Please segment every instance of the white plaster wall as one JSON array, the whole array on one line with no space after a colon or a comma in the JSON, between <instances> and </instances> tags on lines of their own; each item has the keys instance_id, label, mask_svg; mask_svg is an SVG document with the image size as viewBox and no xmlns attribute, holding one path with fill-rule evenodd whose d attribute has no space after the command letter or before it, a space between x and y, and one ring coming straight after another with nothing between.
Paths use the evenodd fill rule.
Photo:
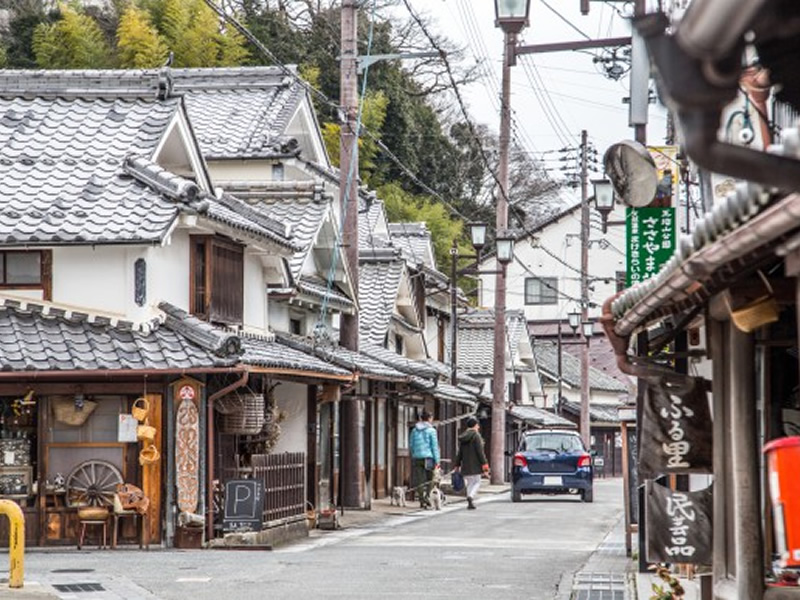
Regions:
<instances>
[{"instance_id":1,"label":"white plaster wall","mask_svg":"<svg viewBox=\"0 0 800 600\"><path fill-rule=\"evenodd\" d=\"M284 452L307 452L307 385L288 382L281 382L274 391L277 408L285 414L284 420L280 423L281 433L278 442L273 450L273 454Z\"/></svg>"},{"instance_id":2,"label":"white plaster wall","mask_svg":"<svg viewBox=\"0 0 800 600\"><path fill-rule=\"evenodd\" d=\"M176 230L167 240L164 247L150 247L145 255L147 263L147 305L155 306L159 301L165 301L188 311L190 303L190 254L189 233L185 230ZM133 270L133 260L129 267Z\"/></svg>"},{"instance_id":3,"label":"white plaster wall","mask_svg":"<svg viewBox=\"0 0 800 600\"><path fill-rule=\"evenodd\" d=\"M270 181L272 178L272 164L277 161L254 159L247 160L211 160L207 162L212 181L250 181L254 182L263 181Z\"/></svg>"},{"instance_id":4,"label":"white plaster wall","mask_svg":"<svg viewBox=\"0 0 800 600\"><path fill-rule=\"evenodd\" d=\"M524 291L525 279L533 276L516 260L509 265L507 271L507 309L523 309L527 320L553 320L566 317L567 313L576 308L580 293L580 210L576 209L535 234L535 239L527 238L515 244L515 256L534 274L543 277L558 277L559 284L559 303L550 305L525 305ZM592 208L591 215L589 262L590 289L589 300L598 306L589 309L590 318L599 318L603 302L616 291L615 273L626 269L625 226L609 226L606 234L601 233L599 214ZM482 275L479 300L481 306L494 306L495 275ZM625 214L624 209L618 206L609 216L610 221L624 220ZM491 258L483 262L482 269L492 271L495 267L495 260ZM603 239L610 245L604 249L598 243ZM564 266L558 259L573 267Z\"/></svg>"},{"instance_id":5,"label":"white plaster wall","mask_svg":"<svg viewBox=\"0 0 800 600\"><path fill-rule=\"evenodd\" d=\"M72 246L53 248L53 271L52 293L54 302L70 306L92 309L128 318L129 305L133 305L133 270L131 262L130 271L126 268L131 256L142 252L141 248L135 250L120 246Z\"/></svg>"},{"instance_id":6,"label":"white plaster wall","mask_svg":"<svg viewBox=\"0 0 800 600\"><path fill-rule=\"evenodd\" d=\"M259 257L246 249L244 259L244 295L243 302L244 310L243 319L245 329L265 333L268 328L268 307L263 267Z\"/></svg>"}]
</instances>

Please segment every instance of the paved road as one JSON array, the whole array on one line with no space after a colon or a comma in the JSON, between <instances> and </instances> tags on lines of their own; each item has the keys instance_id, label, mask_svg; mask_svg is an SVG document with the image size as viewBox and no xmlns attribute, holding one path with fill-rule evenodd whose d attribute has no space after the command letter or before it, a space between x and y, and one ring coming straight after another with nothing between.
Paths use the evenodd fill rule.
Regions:
<instances>
[{"instance_id":1,"label":"paved road","mask_svg":"<svg viewBox=\"0 0 800 600\"><path fill-rule=\"evenodd\" d=\"M439 514L412 517L397 517L378 525L329 533L274 551L159 551L141 552L137 550L32 552L26 558L26 580L49 584L60 583L99 582L107 591L59 594L62 600L243 600L267 598L338 598L359 599L388 598L463 598L465 594L491 599L520 598L551 600L557 596L559 584L569 585L572 574L581 568L622 514L622 480L598 480L593 504L584 504L574 497L533 497L519 504L511 504L508 494L484 498L476 511L467 511L462 504L451 506Z\"/></svg>"}]
</instances>

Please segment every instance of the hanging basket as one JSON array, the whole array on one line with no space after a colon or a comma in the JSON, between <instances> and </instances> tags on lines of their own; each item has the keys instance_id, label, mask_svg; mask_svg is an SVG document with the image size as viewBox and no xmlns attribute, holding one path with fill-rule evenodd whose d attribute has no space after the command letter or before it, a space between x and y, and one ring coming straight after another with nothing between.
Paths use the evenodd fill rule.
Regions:
<instances>
[{"instance_id":1,"label":"hanging basket","mask_svg":"<svg viewBox=\"0 0 800 600\"><path fill-rule=\"evenodd\" d=\"M244 396L235 393L231 393L216 400L214 406L215 410L224 415L239 414L245 409L245 400Z\"/></svg>"},{"instance_id":2,"label":"hanging basket","mask_svg":"<svg viewBox=\"0 0 800 600\"><path fill-rule=\"evenodd\" d=\"M144 397L138 397L134 402L131 411L131 413L135 419L141 423L145 421L149 413L149 404L148 400Z\"/></svg>"},{"instance_id":3,"label":"hanging basket","mask_svg":"<svg viewBox=\"0 0 800 600\"><path fill-rule=\"evenodd\" d=\"M265 408L264 397L262 394L250 393L240 395L243 400L243 407L241 411L229 414L222 414L219 423L219 428L222 433L245 435L255 435L261 432L265 421Z\"/></svg>"},{"instance_id":4,"label":"hanging basket","mask_svg":"<svg viewBox=\"0 0 800 600\"><path fill-rule=\"evenodd\" d=\"M157 432L156 428L150 425L146 424L141 424L137 426L137 439L141 441L153 441L155 438Z\"/></svg>"},{"instance_id":5,"label":"hanging basket","mask_svg":"<svg viewBox=\"0 0 800 600\"><path fill-rule=\"evenodd\" d=\"M74 397L63 396L58 397L53 397L51 400L55 420L67 425L74 426L82 426L88 419L97 406L97 403L89 400L83 400L83 404L81 409L76 408Z\"/></svg>"},{"instance_id":6,"label":"hanging basket","mask_svg":"<svg viewBox=\"0 0 800 600\"><path fill-rule=\"evenodd\" d=\"M139 463L143 466L156 463L160 458L160 453L154 445L150 444L141 450L139 454Z\"/></svg>"}]
</instances>

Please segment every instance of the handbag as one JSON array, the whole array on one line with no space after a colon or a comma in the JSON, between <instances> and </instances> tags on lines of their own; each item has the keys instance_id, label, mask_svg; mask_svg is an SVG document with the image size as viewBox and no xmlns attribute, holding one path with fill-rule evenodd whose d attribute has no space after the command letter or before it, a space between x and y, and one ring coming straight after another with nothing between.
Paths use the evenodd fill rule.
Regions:
<instances>
[{"instance_id":1,"label":"handbag","mask_svg":"<svg viewBox=\"0 0 800 600\"><path fill-rule=\"evenodd\" d=\"M465 484L464 479L462 474L459 469L459 471L453 471L451 475L451 484L454 491L458 492L464 489Z\"/></svg>"}]
</instances>

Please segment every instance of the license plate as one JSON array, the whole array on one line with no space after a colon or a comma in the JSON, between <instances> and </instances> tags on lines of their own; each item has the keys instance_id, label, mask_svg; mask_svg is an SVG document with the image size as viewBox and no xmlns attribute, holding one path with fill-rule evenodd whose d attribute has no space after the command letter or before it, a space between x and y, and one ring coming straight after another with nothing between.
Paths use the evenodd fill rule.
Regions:
<instances>
[{"instance_id":1,"label":"license plate","mask_svg":"<svg viewBox=\"0 0 800 600\"><path fill-rule=\"evenodd\" d=\"M548 486L562 486L562 476L544 476L543 485Z\"/></svg>"}]
</instances>

